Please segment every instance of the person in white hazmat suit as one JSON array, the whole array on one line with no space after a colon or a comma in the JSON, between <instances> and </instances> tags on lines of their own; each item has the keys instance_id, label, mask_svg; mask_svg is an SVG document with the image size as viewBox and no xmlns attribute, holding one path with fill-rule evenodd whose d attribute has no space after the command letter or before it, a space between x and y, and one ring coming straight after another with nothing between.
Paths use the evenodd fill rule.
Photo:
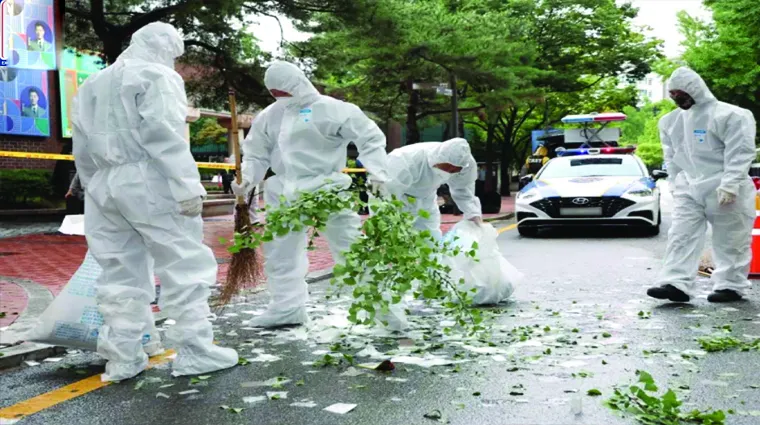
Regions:
<instances>
[{"instance_id":1,"label":"person in white hazmat suit","mask_svg":"<svg viewBox=\"0 0 760 425\"><path fill-rule=\"evenodd\" d=\"M750 111L717 100L697 73L687 68L679 68L670 76L669 85L671 97L680 108L661 118L659 125L666 165L674 198L673 223L670 231L664 266L657 286L648 290L648 296L678 302L687 302L694 296L696 272L704 246L707 222L712 225L715 270L712 275L713 291L708 297L709 302L728 302L740 300L750 286L748 276L751 257L751 234L755 217L755 188L748 173L755 156L756 122Z\"/></svg>"},{"instance_id":2,"label":"person in white hazmat suit","mask_svg":"<svg viewBox=\"0 0 760 425\"><path fill-rule=\"evenodd\" d=\"M202 202L205 192L187 141L184 137L187 102L182 78L174 71L174 60L185 52L183 41L175 28L165 23L150 23L133 34L130 45L112 65L88 78L78 91L72 109L73 148L77 169L86 191L85 231L90 251L103 269L97 285L97 303L105 321L99 332L98 353L108 360L102 380L115 381L131 378L147 368L148 359L141 346L141 336L153 317L150 305L155 296L149 258L155 259L155 272L160 277L162 288L158 306L177 323L167 330L166 336L178 353L173 365L173 375L194 375L228 368L238 364L235 350L214 345L208 300L211 286L216 283L217 265L212 251L203 244Z\"/></svg>"},{"instance_id":3,"label":"person in white hazmat suit","mask_svg":"<svg viewBox=\"0 0 760 425\"><path fill-rule=\"evenodd\" d=\"M475 184L478 172L476 162L472 155L468 142L462 138L455 138L444 142L430 142L408 145L394 150L388 156L388 169L391 177L390 192L398 198L406 202L406 209L415 216L415 227L420 230L428 230L437 241L443 236L440 229L441 217L437 202L437 189L444 184L448 184L453 199L466 218L478 224L482 224L482 213L480 201L475 195ZM428 211L429 217L425 218L418 215L420 210ZM410 203L408 197L413 197L415 201Z\"/></svg>"},{"instance_id":4,"label":"person in white hazmat suit","mask_svg":"<svg viewBox=\"0 0 760 425\"><path fill-rule=\"evenodd\" d=\"M341 171L346 165L348 143L353 142L359 151L359 157L368 170L370 183L376 193L386 193L385 185L388 181L386 169L386 143L384 134L357 106L320 94L300 69L291 63L279 61L273 63L265 72L265 85L277 101L257 115L243 144L242 184L233 183L233 191L242 196L263 179L269 166L275 174L266 181L265 200L267 206L278 207L281 195L290 201L297 199L299 193L337 187L347 189L351 186L352 179ZM265 268L271 301L264 314L249 321L252 326L269 327L304 324L307 320L306 305L308 294L305 278L308 271L307 236L305 232L294 232L264 244ZM344 211L330 217L324 235L328 242L332 256L338 264L342 261L341 256L360 237L361 219L355 211ZM402 313L395 309L393 313L385 319L391 329L403 329L408 325Z\"/></svg>"}]
</instances>

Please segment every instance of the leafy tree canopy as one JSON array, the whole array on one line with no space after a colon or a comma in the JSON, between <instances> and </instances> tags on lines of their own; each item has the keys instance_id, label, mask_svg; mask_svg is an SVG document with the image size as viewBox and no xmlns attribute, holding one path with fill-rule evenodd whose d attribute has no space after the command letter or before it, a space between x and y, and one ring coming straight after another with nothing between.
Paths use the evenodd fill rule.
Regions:
<instances>
[{"instance_id":1,"label":"leafy tree canopy","mask_svg":"<svg viewBox=\"0 0 760 425\"><path fill-rule=\"evenodd\" d=\"M303 21L316 13L328 13L348 19L362 8L363 2L355 0L122 0L73 0L65 2L64 36L66 44L77 49L101 52L107 62L112 63L128 44L132 34L148 23L162 21L174 24L185 38L186 54L181 60L186 66L187 91L196 106L220 109L226 109L228 87L237 90L241 109L269 104L270 99L263 84L263 63L271 58L258 48L255 35L248 31L255 17L278 14Z\"/></svg>"}]
</instances>

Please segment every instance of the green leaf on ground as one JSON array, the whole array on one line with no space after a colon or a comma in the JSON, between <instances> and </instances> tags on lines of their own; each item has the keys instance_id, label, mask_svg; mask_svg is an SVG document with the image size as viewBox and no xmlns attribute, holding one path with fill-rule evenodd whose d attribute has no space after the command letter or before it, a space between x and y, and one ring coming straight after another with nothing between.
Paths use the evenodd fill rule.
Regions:
<instances>
[{"instance_id":1,"label":"green leaf on ground","mask_svg":"<svg viewBox=\"0 0 760 425\"><path fill-rule=\"evenodd\" d=\"M588 389L587 395L592 396L601 396L602 394L600 390L596 389L590 389L589 391Z\"/></svg>"}]
</instances>

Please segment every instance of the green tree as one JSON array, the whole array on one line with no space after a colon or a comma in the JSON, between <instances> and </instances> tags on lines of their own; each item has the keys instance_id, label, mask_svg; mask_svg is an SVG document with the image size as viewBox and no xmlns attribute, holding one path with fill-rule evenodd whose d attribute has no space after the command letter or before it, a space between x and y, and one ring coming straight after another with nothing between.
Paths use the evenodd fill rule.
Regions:
<instances>
[{"instance_id":1,"label":"green tree","mask_svg":"<svg viewBox=\"0 0 760 425\"><path fill-rule=\"evenodd\" d=\"M232 87L237 91L240 109L269 104L270 98L262 82L262 65L269 57L258 49L255 36L247 30L256 16L268 16L279 14L295 19L307 21L313 13L329 13L348 18L364 7L362 0L168 0L156 1L130 0L79 0L65 2L64 32L66 44L77 49L101 52L105 61L111 64L126 47L133 33L149 23L159 21L171 23L178 28L185 39L186 54L182 59L192 77L187 85L188 92L197 106L226 110L228 88Z\"/></svg>"},{"instance_id":2,"label":"green tree","mask_svg":"<svg viewBox=\"0 0 760 425\"><path fill-rule=\"evenodd\" d=\"M679 16L680 31L685 35L683 60L693 69L701 75L715 95L721 100L751 110L757 117L760 111L760 34L757 30L757 18L760 14L760 3L752 0L705 0L704 4L712 9L713 22L709 23L692 17L683 11Z\"/></svg>"},{"instance_id":3,"label":"green tree","mask_svg":"<svg viewBox=\"0 0 760 425\"><path fill-rule=\"evenodd\" d=\"M653 167L660 166L663 162L663 156L661 143L659 135L658 123L663 116L675 109L675 104L669 100L664 100L656 103L648 103L638 110L631 107L623 109L627 116L627 120L621 125L622 133L621 143L627 145L637 145L636 153L648 166Z\"/></svg>"},{"instance_id":4,"label":"green tree","mask_svg":"<svg viewBox=\"0 0 760 425\"><path fill-rule=\"evenodd\" d=\"M190 141L192 145L199 146L213 144L227 144L228 140L228 130L220 125L215 118L201 118L190 124Z\"/></svg>"},{"instance_id":5,"label":"green tree","mask_svg":"<svg viewBox=\"0 0 760 425\"><path fill-rule=\"evenodd\" d=\"M435 96L434 91L415 89L414 82L446 83L453 74L458 80L459 111L465 123L484 132L486 161L498 158L502 165L502 182L509 182L508 166L521 162L531 129L550 125L566 114L579 111L578 100L589 96L588 104L618 105L631 91L617 89L617 78L639 79L649 72L648 63L658 58L657 43L631 29L630 22L637 12L629 5L617 6L614 0L476 0L467 2L452 0L388 0L377 4L370 13L350 23L323 15L317 17L316 36L294 47L293 54L305 61L317 64L315 76L348 92L348 99L385 117L405 120L407 128L407 144L419 141L418 120L433 115L449 122L451 110L446 97ZM503 185L502 194L509 194L508 185Z\"/></svg>"}]
</instances>

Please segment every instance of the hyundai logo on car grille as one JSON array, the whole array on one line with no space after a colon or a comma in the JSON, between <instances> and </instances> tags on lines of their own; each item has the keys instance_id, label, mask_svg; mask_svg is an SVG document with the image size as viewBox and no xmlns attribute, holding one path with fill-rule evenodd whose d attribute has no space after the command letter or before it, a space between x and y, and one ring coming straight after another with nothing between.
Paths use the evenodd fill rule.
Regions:
<instances>
[{"instance_id":1,"label":"hyundai logo on car grille","mask_svg":"<svg viewBox=\"0 0 760 425\"><path fill-rule=\"evenodd\" d=\"M572 200L572 203L578 205L585 205L589 204L590 200L586 198L576 198Z\"/></svg>"}]
</instances>

